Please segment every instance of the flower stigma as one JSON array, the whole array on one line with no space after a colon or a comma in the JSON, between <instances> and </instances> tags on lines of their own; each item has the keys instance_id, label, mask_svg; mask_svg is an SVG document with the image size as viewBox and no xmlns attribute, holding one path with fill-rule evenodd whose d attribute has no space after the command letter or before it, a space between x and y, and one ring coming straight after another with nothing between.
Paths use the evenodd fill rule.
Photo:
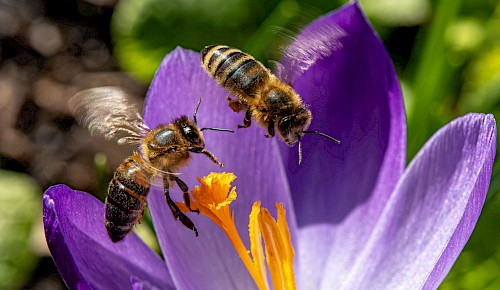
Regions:
<instances>
[{"instance_id":1,"label":"flower stigma","mask_svg":"<svg viewBox=\"0 0 500 290\"><path fill-rule=\"evenodd\" d=\"M270 289L267 278L266 265L269 270L274 289L296 289L294 272L293 268L294 252L286 216L286 212L281 203L276 203L278 217L276 221L267 209L260 207L261 201L254 202L249 218L249 227L250 251L245 247L234 222L234 213L230 207L231 202L237 198L236 187L231 187L231 182L237 177L232 173L211 173L203 178L198 178L200 185L195 187L191 193L191 208L199 210L201 214L209 218L224 231L259 289ZM179 208L184 212L190 212L185 203L178 203Z\"/></svg>"}]
</instances>

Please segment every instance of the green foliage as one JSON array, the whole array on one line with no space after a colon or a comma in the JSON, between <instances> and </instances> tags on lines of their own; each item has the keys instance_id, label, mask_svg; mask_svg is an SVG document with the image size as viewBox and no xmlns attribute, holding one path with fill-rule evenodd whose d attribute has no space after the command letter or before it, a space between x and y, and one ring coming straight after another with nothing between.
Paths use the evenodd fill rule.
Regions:
<instances>
[{"instance_id":1,"label":"green foliage","mask_svg":"<svg viewBox=\"0 0 500 290\"><path fill-rule=\"evenodd\" d=\"M40 190L33 179L27 175L12 172L3 170L0 170L0 254L0 289L16 289L26 282L31 276L31 272L34 268L38 259L31 250L31 235L34 221L41 218L41 209Z\"/></svg>"},{"instance_id":2,"label":"green foliage","mask_svg":"<svg viewBox=\"0 0 500 290\"><path fill-rule=\"evenodd\" d=\"M412 92L411 109L407 111L408 117L408 154L410 160L432 134L440 127L455 117L471 112L493 113L498 117L500 112L500 45L498 41L500 37L500 4L492 2L464 1L453 1L439 0L436 4L434 13L427 27L423 28L420 34L419 41L414 50L413 58L410 63L410 70L406 72L404 77L408 80L410 88Z\"/></svg>"},{"instance_id":3,"label":"green foliage","mask_svg":"<svg viewBox=\"0 0 500 290\"><path fill-rule=\"evenodd\" d=\"M413 102L412 110L408 112L408 148L409 158L413 157L416 153L434 132L445 123L442 117L442 112L438 109L444 98L449 92L451 77L456 74L456 68L452 67L447 59L448 47L446 40L443 36L452 21L456 18L460 5L460 1L455 1L439 0L435 8L436 10L428 27L422 32L425 36L423 40L421 51L417 57L415 74L411 83L413 94L415 98Z\"/></svg>"},{"instance_id":4,"label":"green foliage","mask_svg":"<svg viewBox=\"0 0 500 290\"><path fill-rule=\"evenodd\" d=\"M132 0L123 0L117 5L113 19L113 35L116 43L115 52L123 67L145 81L149 81L166 53L178 46L199 51L206 45L220 43L241 47L254 33L260 26L270 12L274 10L279 1L264 1L258 4L251 0L241 0L233 1L217 0L201 1L189 0L175 1L153 0L138 1Z\"/></svg>"},{"instance_id":5,"label":"green foliage","mask_svg":"<svg viewBox=\"0 0 500 290\"><path fill-rule=\"evenodd\" d=\"M98 189L95 195L97 197L104 203L106 197L109 183L112 177L108 170L107 156L103 153L97 153L94 157L94 164L98 186Z\"/></svg>"},{"instance_id":6,"label":"green foliage","mask_svg":"<svg viewBox=\"0 0 500 290\"><path fill-rule=\"evenodd\" d=\"M386 26L411 26L423 23L429 15L430 11L430 4L428 0L360 0L365 12L369 15L371 19L383 24Z\"/></svg>"}]
</instances>

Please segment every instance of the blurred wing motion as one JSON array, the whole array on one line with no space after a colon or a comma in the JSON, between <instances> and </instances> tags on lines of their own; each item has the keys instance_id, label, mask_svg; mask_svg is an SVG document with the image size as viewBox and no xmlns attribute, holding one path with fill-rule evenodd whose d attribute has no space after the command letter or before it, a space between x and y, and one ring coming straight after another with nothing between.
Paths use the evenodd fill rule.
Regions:
<instances>
[{"instance_id":1,"label":"blurred wing motion","mask_svg":"<svg viewBox=\"0 0 500 290\"><path fill-rule=\"evenodd\" d=\"M312 27L304 31L296 37L284 52L282 60L275 68L274 72L279 79L284 82L290 84L299 76L306 71L320 59L330 56L332 52L343 48L341 39L347 36L347 32L333 22L329 24L316 27Z\"/></svg>"},{"instance_id":2,"label":"blurred wing motion","mask_svg":"<svg viewBox=\"0 0 500 290\"><path fill-rule=\"evenodd\" d=\"M69 100L69 106L72 111L81 125L87 127L91 133L97 131L104 136L107 140L117 138L117 144L132 143L137 144L150 130L144 123L136 107L128 101L126 93L121 89L117 87L99 87L81 91ZM116 136L118 132L121 136Z\"/></svg>"}]
</instances>

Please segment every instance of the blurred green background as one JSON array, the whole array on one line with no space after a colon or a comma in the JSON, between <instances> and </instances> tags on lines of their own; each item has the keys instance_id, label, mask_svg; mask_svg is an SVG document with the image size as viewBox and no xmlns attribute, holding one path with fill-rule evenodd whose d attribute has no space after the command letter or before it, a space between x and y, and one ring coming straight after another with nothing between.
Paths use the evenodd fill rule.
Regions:
<instances>
[{"instance_id":1,"label":"blurred green background","mask_svg":"<svg viewBox=\"0 0 500 290\"><path fill-rule=\"evenodd\" d=\"M263 62L279 60L281 51L299 29L315 18L341 6L345 1L274 0L270 1L238 0L141 0L5 0L0 3L0 184L0 289L64 289L46 246L41 223L41 193L52 184L61 183L90 192L103 199L110 173L132 151L130 147L118 146L99 137L90 137L85 129L77 126L67 106L67 100L80 89L105 85L119 85L135 96L135 102L141 106L147 86L164 55L177 46L199 51L204 45L218 43L232 45L250 53ZM412 158L430 136L439 128L453 119L469 112L500 113L500 3L496 0L437 0L360 0L361 5L387 48L396 68L404 93L408 125L408 161ZM495 163L489 194L477 226L468 244L440 289L500 289L500 232L499 165ZM137 230L155 248L154 236L146 221Z\"/></svg>"}]
</instances>

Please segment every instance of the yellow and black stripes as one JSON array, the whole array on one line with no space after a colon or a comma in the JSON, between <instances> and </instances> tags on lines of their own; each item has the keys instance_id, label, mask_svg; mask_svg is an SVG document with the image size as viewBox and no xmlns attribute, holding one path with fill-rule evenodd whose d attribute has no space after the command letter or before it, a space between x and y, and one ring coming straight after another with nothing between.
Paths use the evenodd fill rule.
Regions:
<instances>
[{"instance_id":1,"label":"yellow and black stripes","mask_svg":"<svg viewBox=\"0 0 500 290\"><path fill-rule=\"evenodd\" d=\"M137 163L131 157L124 162L115 172L108 189L108 195L105 202L105 224L109 235L114 242L121 240L132 230L134 225L139 222L142 217L146 203L146 198L149 192L150 187L148 182L144 182L145 177L143 172Z\"/></svg>"},{"instance_id":2,"label":"yellow and black stripes","mask_svg":"<svg viewBox=\"0 0 500 290\"><path fill-rule=\"evenodd\" d=\"M252 97L262 87L263 83L267 82L269 78L269 73L265 67L259 62L255 60L252 56L237 49L223 45L212 45L204 48L201 52L201 61L205 69L219 84L225 88L232 94L239 97Z\"/></svg>"}]
</instances>

